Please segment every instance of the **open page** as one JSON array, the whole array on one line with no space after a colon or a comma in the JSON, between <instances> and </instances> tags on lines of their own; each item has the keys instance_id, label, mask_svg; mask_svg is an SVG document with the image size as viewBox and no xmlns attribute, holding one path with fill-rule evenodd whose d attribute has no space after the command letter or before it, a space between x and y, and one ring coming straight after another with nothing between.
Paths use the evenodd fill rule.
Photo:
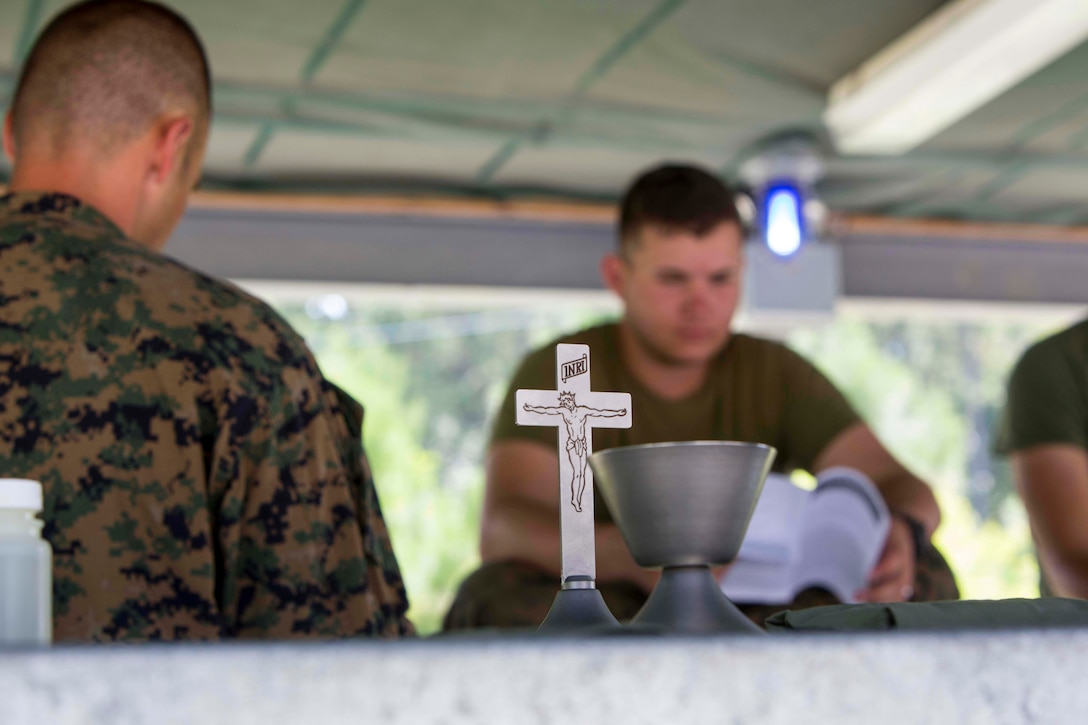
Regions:
<instances>
[{"instance_id":1,"label":"open page","mask_svg":"<svg viewBox=\"0 0 1088 725\"><path fill-rule=\"evenodd\" d=\"M881 495L868 478L853 469L839 467L822 471L817 479L817 488L808 496L808 502L799 530L799 552L791 576L796 593L810 586L818 586L828 590L844 602L856 602L856 593L866 587L869 573L878 561L890 526L890 515Z\"/></svg>"},{"instance_id":2,"label":"open page","mask_svg":"<svg viewBox=\"0 0 1088 725\"><path fill-rule=\"evenodd\" d=\"M815 491L807 491L796 486L785 476L773 474L768 477L736 561L722 579L722 590L734 601L744 603L787 604L803 589L814 585L829 590L845 603L855 601L855 594L865 587L869 573L879 558L890 524L890 516L882 498L868 478L853 469L840 467L825 470L818 477Z\"/></svg>"},{"instance_id":3,"label":"open page","mask_svg":"<svg viewBox=\"0 0 1088 725\"><path fill-rule=\"evenodd\" d=\"M723 591L735 602L776 604L790 601L793 597L793 562L799 557L797 529L808 503L809 492L796 486L786 475L768 474L736 560L721 582Z\"/></svg>"}]
</instances>

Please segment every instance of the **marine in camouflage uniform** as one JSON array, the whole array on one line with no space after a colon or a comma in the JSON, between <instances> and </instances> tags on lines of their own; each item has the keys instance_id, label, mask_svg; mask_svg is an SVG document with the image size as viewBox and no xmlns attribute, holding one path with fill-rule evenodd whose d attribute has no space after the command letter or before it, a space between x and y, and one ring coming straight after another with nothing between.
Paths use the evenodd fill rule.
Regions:
<instances>
[{"instance_id":1,"label":"marine in camouflage uniform","mask_svg":"<svg viewBox=\"0 0 1088 725\"><path fill-rule=\"evenodd\" d=\"M232 286L201 274L132 240L98 211L67 195L21 192L0 197L0 475L41 480L44 488L44 534L54 551L54 633L57 641L398 636L410 634L406 596L361 443L362 407L324 379L303 341L270 307Z\"/></svg>"}]
</instances>

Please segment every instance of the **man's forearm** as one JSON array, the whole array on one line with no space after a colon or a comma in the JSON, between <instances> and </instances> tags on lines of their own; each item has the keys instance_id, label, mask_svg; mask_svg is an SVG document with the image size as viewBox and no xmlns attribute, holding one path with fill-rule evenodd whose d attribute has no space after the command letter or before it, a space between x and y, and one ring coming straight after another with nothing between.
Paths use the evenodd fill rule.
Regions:
<instances>
[{"instance_id":1,"label":"man's forearm","mask_svg":"<svg viewBox=\"0 0 1088 725\"><path fill-rule=\"evenodd\" d=\"M510 506L490 517L484 526L481 541L481 558L485 561L517 560L530 563L560 578L562 555L558 512L529 505ZM636 564L615 524L598 523L595 527L596 568L598 581L630 581L649 591L657 581L658 573L640 567Z\"/></svg>"},{"instance_id":2,"label":"man's forearm","mask_svg":"<svg viewBox=\"0 0 1088 725\"><path fill-rule=\"evenodd\" d=\"M940 523L941 515L936 499L930 487L910 473L905 472L892 478L877 482L877 485L889 508L894 513L898 513L908 516L921 524L927 538L932 535Z\"/></svg>"},{"instance_id":3,"label":"man's forearm","mask_svg":"<svg viewBox=\"0 0 1088 725\"><path fill-rule=\"evenodd\" d=\"M1028 513L1034 538L1046 579L1057 595L1088 599L1088 534L1083 523L1088 507L1088 452L1079 446L1068 444L1046 444L1014 452L1010 459L1018 491Z\"/></svg>"},{"instance_id":4,"label":"man's forearm","mask_svg":"<svg viewBox=\"0 0 1088 725\"><path fill-rule=\"evenodd\" d=\"M502 505L485 515L481 531L480 554L484 562L515 560L532 564L559 577L561 569L561 555L559 521L558 513L547 508L526 503Z\"/></svg>"}]
</instances>

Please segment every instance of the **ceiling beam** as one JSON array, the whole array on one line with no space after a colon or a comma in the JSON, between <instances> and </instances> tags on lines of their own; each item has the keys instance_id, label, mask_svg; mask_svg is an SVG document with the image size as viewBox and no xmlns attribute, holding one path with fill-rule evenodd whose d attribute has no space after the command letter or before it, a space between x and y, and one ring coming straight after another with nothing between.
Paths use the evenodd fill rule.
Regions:
<instances>
[{"instance_id":1,"label":"ceiling beam","mask_svg":"<svg viewBox=\"0 0 1088 725\"><path fill-rule=\"evenodd\" d=\"M167 248L171 255L209 273L233 278L371 284L459 286L601 290L598 261L615 246L613 216L606 213L565 219L563 210L551 218L499 204L454 205L448 208L423 207L417 199L365 208L345 199L343 205L317 210L313 206L257 210L250 208L193 204ZM1082 271L1088 258L1088 228L1066 230L1029 226L918 222L857 217L841 220L834 237L840 248L844 297L992 301L1018 304L1084 304Z\"/></svg>"},{"instance_id":2,"label":"ceiling beam","mask_svg":"<svg viewBox=\"0 0 1088 725\"><path fill-rule=\"evenodd\" d=\"M792 93L806 99L822 105L826 95L826 87L781 70L769 68L765 65L729 54L722 51L715 51L707 56L730 70L748 77L773 86L780 90Z\"/></svg>"},{"instance_id":3,"label":"ceiling beam","mask_svg":"<svg viewBox=\"0 0 1088 725\"><path fill-rule=\"evenodd\" d=\"M663 0L636 25L623 35L596 60L577 80L572 91L573 97L578 98L609 71L626 55L649 36L684 4L687 0Z\"/></svg>"},{"instance_id":4,"label":"ceiling beam","mask_svg":"<svg viewBox=\"0 0 1088 725\"><path fill-rule=\"evenodd\" d=\"M989 203L994 196L1025 176L1030 172L1033 166L1030 162L1025 160L1011 163L1004 166L988 181L980 187L974 199L975 203Z\"/></svg>"},{"instance_id":5,"label":"ceiling beam","mask_svg":"<svg viewBox=\"0 0 1088 725\"><path fill-rule=\"evenodd\" d=\"M556 115L541 120L541 127L550 128L565 123L575 111L575 104L594 83L601 78L627 54L655 30L684 4L687 0L663 0L607 49L576 81L563 108ZM521 136L509 140L481 167L476 176L477 184L488 185L496 174L517 152L529 138Z\"/></svg>"},{"instance_id":6,"label":"ceiling beam","mask_svg":"<svg viewBox=\"0 0 1088 725\"><path fill-rule=\"evenodd\" d=\"M482 200L447 197L316 195L196 191L190 197L189 208L201 210L215 209L243 212L337 214L342 215L382 215L460 219L526 219L557 222L578 222L610 224L615 221L617 210L614 204L528 200L510 201Z\"/></svg>"},{"instance_id":7,"label":"ceiling beam","mask_svg":"<svg viewBox=\"0 0 1088 725\"><path fill-rule=\"evenodd\" d=\"M206 188L263 190L269 192L323 192L365 195L380 192L400 193L407 192L450 194L491 198L522 198L526 196L578 200L607 200L615 198L615 192L589 193L562 187L493 184L481 185L470 179L460 182L442 181L423 177L401 178L391 177L375 178L360 174L333 175L326 178L281 176L256 178L225 172L220 174L205 173L204 182ZM909 201L902 209L888 200L881 202L880 213L916 215L934 207L927 202L941 186L955 183L957 175L972 172L991 172L1018 161L1042 169L1065 169L1088 174L1088 157L1059 154L1024 154L998 158L978 153L915 153L897 160L894 172L887 180L899 179L902 187L910 190ZM350 124L295 121L300 129L351 135L362 132ZM843 173L866 173L870 160L875 173L885 169L886 159L879 157L872 159L851 159ZM824 192L826 200L833 208L847 198L837 193L833 184ZM395 134L396 130L380 129L371 135ZM593 139L586 137L576 141L592 147ZM728 168L720 173L726 179L734 179ZM932 174L944 175L933 187ZM616 140L601 139L597 143L606 141L614 145ZM920 208L912 209L910 204L918 204ZM243 116L238 123L247 124Z\"/></svg>"},{"instance_id":8,"label":"ceiling beam","mask_svg":"<svg viewBox=\"0 0 1088 725\"><path fill-rule=\"evenodd\" d=\"M13 60L13 67L17 69L21 67L32 46L35 36L41 23L45 8L45 0L27 0L25 4L25 11L22 25L17 38Z\"/></svg>"},{"instance_id":9,"label":"ceiling beam","mask_svg":"<svg viewBox=\"0 0 1088 725\"><path fill-rule=\"evenodd\" d=\"M510 134L532 134L539 131L541 117L560 112L571 103L564 99L554 102L525 99L504 99L433 95L400 96L323 90L319 88L217 81L212 83L216 121L227 116L257 118L259 123L269 120L282 121L285 100L292 99L294 112L315 114L324 109L354 111L381 116L397 127L409 123L428 128ZM611 128L626 124L645 126L659 124L680 127L683 134L700 133L712 135L724 130L743 127L744 122L725 115L678 110L672 111L657 107L582 99L577 104L578 117L592 127ZM0 109L9 101L16 80L13 73L0 70Z\"/></svg>"},{"instance_id":10,"label":"ceiling beam","mask_svg":"<svg viewBox=\"0 0 1088 725\"><path fill-rule=\"evenodd\" d=\"M316 104L347 110L368 111L396 116L410 116L414 115L451 117L463 122L484 118L490 125L517 124L524 127L537 125L541 118L560 109L570 111L570 99L538 100L523 98L488 98L464 95L353 93L326 90L313 86L304 88L215 80L213 90L217 102L277 104L288 96L301 103ZM721 114L684 110L666 110L657 106L582 99L577 102L577 113L604 122L619 118L634 118L646 122L660 121L697 126L713 126L737 123L733 117ZM0 71L0 82L6 76Z\"/></svg>"},{"instance_id":11,"label":"ceiling beam","mask_svg":"<svg viewBox=\"0 0 1088 725\"><path fill-rule=\"evenodd\" d=\"M499 127L430 114L376 114L371 122L346 120L341 113L334 118L316 111L311 103L304 106L296 102L289 113L283 110L283 102L267 111L253 108L253 104L224 102L219 95L213 121L215 127L251 128L255 135L243 152L254 162L269 138L258 141L257 134L264 132L270 137L274 132L293 131L365 138L415 139L448 144L492 144L509 134L509 124ZM718 149L725 155L734 149L724 144L722 131L730 129L728 125L692 129L687 133L657 135L652 128L644 128L639 118L625 118L618 112L606 115L613 121L602 121L564 133L563 144L578 147L606 147L635 152L674 153L700 153ZM0 114L4 111L11 95L5 79L0 76Z\"/></svg>"},{"instance_id":12,"label":"ceiling beam","mask_svg":"<svg viewBox=\"0 0 1088 725\"><path fill-rule=\"evenodd\" d=\"M275 133L277 125L271 122L266 121L258 130L253 140L247 148L243 156L243 164L245 168L252 168L257 162Z\"/></svg>"},{"instance_id":13,"label":"ceiling beam","mask_svg":"<svg viewBox=\"0 0 1088 725\"><path fill-rule=\"evenodd\" d=\"M367 0L346 0L340 12L329 27L318 45L313 51L303 67L300 78L303 85L308 85L320 70L341 41L343 36L365 4Z\"/></svg>"},{"instance_id":14,"label":"ceiling beam","mask_svg":"<svg viewBox=\"0 0 1088 725\"><path fill-rule=\"evenodd\" d=\"M422 217L454 220L475 219L517 219L561 223L581 223L614 224L618 210L616 204L608 202L584 203L535 200L477 200L451 197L318 195L306 194L218 192L199 191L192 194L189 207L198 210L227 210L240 213L368 215ZM1088 226L1061 226L1033 224L971 222L937 219L913 219L866 215L837 215L832 224L832 237L878 236L953 241L959 240L1002 242L1088 245Z\"/></svg>"},{"instance_id":15,"label":"ceiling beam","mask_svg":"<svg viewBox=\"0 0 1088 725\"><path fill-rule=\"evenodd\" d=\"M1088 95L1082 95L1063 104L1057 110L1026 123L1012 135L1009 148L1017 150L1023 149L1032 141L1084 113L1088 106ZM980 203L988 202L996 193L1010 186L1032 171L1033 163L1023 160L1016 160L996 171L992 179L981 189L976 201ZM1067 147L1073 153L1082 150L1086 132L1082 131L1069 139Z\"/></svg>"},{"instance_id":16,"label":"ceiling beam","mask_svg":"<svg viewBox=\"0 0 1088 725\"><path fill-rule=\"evenodd\" d=\"M1088 226L1072 226L1066 227L1036 224L966 222L937 219L909 219L879 216L859 215L843 215L834 222L834 235L853 236L904 237L926 239L1027 243L1066 244L1082 245L1088 249Z\"/></svg>"},{"instance_id":17,"label":"ceiling beam","mask_svg":"<svg viewBox=\"0 0 1088 725\"><path fill-rule=\"evenodd\" d=\"M508 185L480 187L469 182L461 183L425 176L408 178L341 175L334 178L298 176L280 176L272 178L255 178L247 176L211 176L205 172L200 187L206 191L272 194L327 194L360 198L390 195L434 195L465 199L508 202L522 200L545 200L581 203L606 203L614 201L615 195L610 193L574 190L544 185ZM0 181L5 177L0 169Z\"/></svg>"},{"instance_id":18,"label":"ceiling beam","mask_svg":"<svg viewBox=\"0 0 1088 725\"><path fill-rule=\"evenodd\" d=\"M447 145L492 145L504 135L489 129L407 119L399 125L382 118L380 123L316 117L300 112L272 117L256 113L220 108L215 115L215 126L253 129L257 131L298 131L344 137L415 140ZM681 135L674 137L663 137L633 129L617 130L609 134L606 127L568 131L562 138L563 146L570 148L608 148L636 153L674 154L681 153L726 155L734 150L722 139L702 140Z\"/></svg>"},{"instance_id":19,"label":"ceiling beam","mask_svg":"<svg viewBox=\"0 0 1088 725\"><path fill-rule=\"evenodd\" d=\"M303 87L308 86L340 42L344 34L365 4L367 0L346 0L340 11L326 30L319 43L312 51L300 71L300 83ZM243 158L246 168L253 168L271 141L276 129L275 123L266 123L259 131L245 153ZM290 116L294 108L292 95L287 95L282 100L281 105L283 112Z\"/></svg>"}]
</instances>

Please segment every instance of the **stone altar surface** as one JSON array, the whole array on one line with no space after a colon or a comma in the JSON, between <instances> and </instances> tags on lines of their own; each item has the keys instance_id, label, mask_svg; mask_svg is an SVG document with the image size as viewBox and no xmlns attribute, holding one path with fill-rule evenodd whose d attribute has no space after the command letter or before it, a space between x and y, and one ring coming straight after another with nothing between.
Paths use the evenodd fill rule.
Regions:
<instances>
[{"instance_id":1,"label":"stone altar surface","mask_svg":"<svg viewBox=\"0 0 1088 725\"><path fill-rule=\"evenodd\" d=\"M38 651L0 651L0 724L9 725L228 723L232 725L283 723L474 723L791 723L806 722L873 723L927 722L968 723L1084 722L1088 712L1088 629L992 633L680 638L626 636L589 639L496 636L441 638L402 643L264 644L60 647Z\"/></svg>"}]
</instances>

